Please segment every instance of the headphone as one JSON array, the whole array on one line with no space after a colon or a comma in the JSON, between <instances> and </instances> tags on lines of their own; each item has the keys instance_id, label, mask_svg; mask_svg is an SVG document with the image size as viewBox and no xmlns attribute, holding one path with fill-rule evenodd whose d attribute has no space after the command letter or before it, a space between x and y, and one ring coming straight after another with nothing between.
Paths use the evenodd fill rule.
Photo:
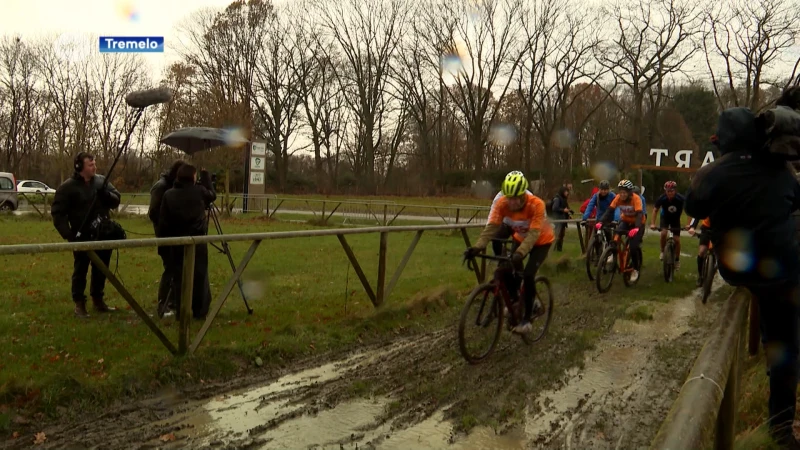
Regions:
<instances>
[{"instance_id":1,"label":"headphone","mask_svg":"<svg viewBox=\"0 0 800 450\"><path fill-rule=\"evenodd\" d=\"M84 159L90 156L90 155L84 152L79 152L74 161L74 168L76 173L80 173L83 169L84 163Z\"/></svg>"}]
</instances>

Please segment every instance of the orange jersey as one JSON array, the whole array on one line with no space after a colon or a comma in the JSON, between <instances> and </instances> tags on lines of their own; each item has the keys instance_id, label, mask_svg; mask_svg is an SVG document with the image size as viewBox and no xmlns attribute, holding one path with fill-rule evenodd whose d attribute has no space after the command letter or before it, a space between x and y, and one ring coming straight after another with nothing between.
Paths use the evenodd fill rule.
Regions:
<instances>
[{"instance_id":1,"label":"orange jersey","mask_svg":"<svg viewBox=\"0 0 800 450\"><path fill-rule=\"evenodd\" d=\"M623 202L620 195L617 195L611 203L610 208L620 208L620 220L627 223L633 224L636 220L637 213L640 212L644 213L641 199L638 195L630 194L627 201Z\"/></svg>"},{"instance_id":2,"label":"orange jersey","mask_svg":"<svg viewBox=\"0 0 800 450\"><path fill-rule=\"evenodd\" d=\"M706 218L701 221L700 225L708 229L711 228L710 222L710 218ZM689 224L688 226L691 227L696 221L696 219L692 219Z\"/></svg>"},{"instance_id":3,"label":"orange jersey","mask_svg":"<svg viewBox=\"0 0 800 450\"><path fill-rule=\"evenodd\" d=\"M544 201L532 194L526 193L525 195L526 199L524 207L520 210L514 211L509 207L507 197L500 198L495 205L489 218L489 223L495 225L505 224L512 228L514 232L513 236L516 241L521 242L527 237L528 233L531 229L540 230L540 236L533 246L545 245L554 242L555 238L554 232L552 226L546 219L546 207Z\"/></svg>"}]
</instances>

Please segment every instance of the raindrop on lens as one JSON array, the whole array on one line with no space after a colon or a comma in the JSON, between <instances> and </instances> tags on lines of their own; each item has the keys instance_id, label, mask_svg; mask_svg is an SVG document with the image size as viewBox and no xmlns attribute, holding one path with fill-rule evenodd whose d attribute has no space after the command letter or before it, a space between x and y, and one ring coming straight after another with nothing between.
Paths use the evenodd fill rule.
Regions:
<instances>
[{"instance_id":1,"label":"raindrop on lens","mask_svg":"<svg viewBox=\"0 0 800 450\"><path fill-rule=\"evenodd\" d=\"M508 146L514 143L517 138L517 133L515 128L513 125L500 123L492 126L489 135L489 141L496 146Z\"/></svg>"},{"instance_id":2,"label":"raindrop on lens","mask_svg":"<svg viewBox=\"0 0 800 450\"><path fill-rule=\"evenodd\" d=\"M230 147L240 147L248 142L242 129L238 127L225 128L225 133L223 138L226 145Z\"/></svg>"},{"instance_id":3,"label":"raindrop on lens","mask_svg":"<svg viewBox=\"0 0 800 450\"><path fill-rule=\"evenodd\" d=\"M590 171L593 177L598 180L611 180L615 178L617 174L617 170L615 166L612 162L608 161L599 161L591 167Z\"/></svg>"},{"instance_id":4,"label":"raindrop on lens","mask_svg":"<svg viewBox=\"0 0 800 450\"><path fill-rule=\"evenodd\" d=\"M724 247L720 257L720 262L731 270L738 272L748 272L754 268L755 262L751 233L747 230L743 229L734 229L727 233L724 238Z\"/></svg>"}]
</instances>

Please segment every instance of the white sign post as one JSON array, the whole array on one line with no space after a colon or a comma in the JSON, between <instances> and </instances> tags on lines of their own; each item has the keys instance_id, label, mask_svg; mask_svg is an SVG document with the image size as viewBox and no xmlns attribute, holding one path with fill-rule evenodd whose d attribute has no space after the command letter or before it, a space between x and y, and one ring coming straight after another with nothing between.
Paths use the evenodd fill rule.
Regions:
<instances>
[{"instance_id":1,"label":"white sign post","mask_svg":"<svg viewBox=\"0 0 800 450\"><path fill-rule=\"evenodd\" d=\"M266 144L263 142L251 142L250 149L248 171L249 187L248 191L249 197L246 202L248 211L263 211L265 206L263 196L265 193L266 167Z\"/></svg>"}]
</instances>

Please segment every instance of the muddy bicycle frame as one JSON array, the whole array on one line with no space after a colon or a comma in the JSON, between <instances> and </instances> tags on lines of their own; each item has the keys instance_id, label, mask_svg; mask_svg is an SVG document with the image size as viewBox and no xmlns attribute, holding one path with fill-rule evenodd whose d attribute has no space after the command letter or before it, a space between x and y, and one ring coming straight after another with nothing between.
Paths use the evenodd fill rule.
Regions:
<instances>
[{"instance_id":1,"label":"muddy bicycle frame","mask_svg":"<svg viewBox=\"0 0 800 450\"><path fill-rule=\"evenodd\" d=\"M512 326L519 324L521 319L518 315L517 307L523 303L522 300L524 293L525 286L521 279L520 284L519 293L516 304L511 302L511 296L506 281L505 277L510 274L516 277L522 277L522 273L514 268L510 257L480 254L475 257L498 262L498 267L495 269L493 279L489 282L494 285L494 296L500 295L510 316ZM486 303L481 305L478 317L482 316ZM468 264L475 264L474 259L470 259ZM503 241L507 243L511 241Z\"/></svg>"}]
</instances>

